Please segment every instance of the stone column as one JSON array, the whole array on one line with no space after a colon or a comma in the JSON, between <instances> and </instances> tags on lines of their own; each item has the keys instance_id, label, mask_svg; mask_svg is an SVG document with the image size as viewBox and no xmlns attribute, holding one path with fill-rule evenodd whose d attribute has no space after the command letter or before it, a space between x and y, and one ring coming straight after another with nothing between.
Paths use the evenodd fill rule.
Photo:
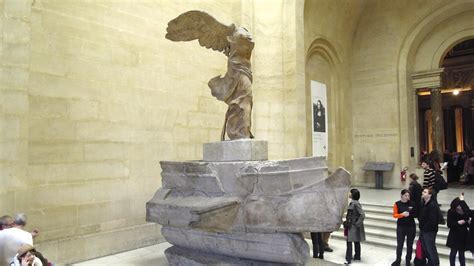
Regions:
<instances>
[{"instance_id":1,"label":"stone column","mask_svg":"<svg viewBox=\"0 0 474 266\"><path fill-rule=\"evenodd\" d=\"M441 68L439 69L435 69L413 73L412 76L412 88L416 91L422 89L430 88L431 98L432 121L433 143L433 149L437 151L440 161L442 161L443 150L444 148L443 142L444 138L443 117L441 87L442 87L441 76L445 68Z\"/></svg>"},{"instance_id":2,"label":"stone column","mask_svg":"<svg viewBox=\"0 0 474 266\"><path fill-rule=\"evenodd\" d=\"M440 162L443 160L444 140L444 126L443 117L442 100L441 87L435 87L430 89L430 102L432 113L432 130L433 150L437 152Z\"/></svg>"}]
</instances>

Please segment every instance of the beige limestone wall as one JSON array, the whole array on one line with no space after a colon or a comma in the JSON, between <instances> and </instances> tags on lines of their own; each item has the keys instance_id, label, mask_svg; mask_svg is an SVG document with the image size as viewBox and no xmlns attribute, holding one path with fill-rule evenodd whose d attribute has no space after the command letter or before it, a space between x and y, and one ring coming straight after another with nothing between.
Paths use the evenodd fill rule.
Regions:
<instances>
[{"instance_id":1,"label":"beige limestone wall","mask_svg":"<svg viewBox=\"0 0 474 266\"><path fill-rule=\"evenodd\" d=\"M415 153L419 153L417 144L416 97L411 87L411 76L415 71L415 57L417 66L423 60L433 60L435 51L444 45L447 49L451 44L445 45L450 31L455 34L472 27L467 17L473 17L465 12L473 7L474 1L369 1L365 8L353 40L353 47L351 75L353 112L354 173L357 184L374 185L374 173L361 170L366 161L388 161L395 162L395 170L385 174L386 185L392 187L401 187L407 185L400 181L399 171L407 165L410 173L417 171L417 156L411 158L410 147L415 147ZM459 38L466 37L461 34Z\"/></svg>"},{"instance_id":2,"label":"beige limestone wall","mask_svg":"<svg viewBox=\"0 0 474 266\"><path fill-rule=\"evenodd\" d=\"M300 107L304 98L301 94L303 86L301 76L303 72L302 65L303 24L302 15L304 2L300 0L262 0L256 1L244 0L242 5L243 23L253 33L256 44L252 60L254 76L253 92L254 98L254 134L256 138L268 140L269 146L269 159L290 158L305 156L304 124L304 113Z\"/></svg>"},{"instance_id":3,"label":"beige limestone wall","mask_svg":"<svg viewBox=\"0 0 474 266\"><path fill-rule=\"evenodd\" d=\"M23 0L5 0L0 2L2 38L1 45L1 66L0 133L0 210L4 213L8 213L15 209L15 200L19 195L15 194L14 190L25 187L28 182L28 176L27 167L28 159L27 155L28 145L28 111L29 107L28 96L28 86L30 50L29 43L31 34L30 31L30 10L29 1Z\"/></svg>"},{"instance_id":4,"label":"beige limestone wall","mask_svg":"<svg viewBox=\"0 0 474 266\"><path fill-rule=\"evenodd\" d=\"M145 203L161 184L159 160L188 160L201 158L202 142L218 141L227 105L212 98L206 83L210 78L226 72L226 56L201 47L196 43L174 43L164 38L167 22L183 12L194 9L204 10L224 23L235 22L249 29L255 37L256 46L252 60L254 71L254 131L256 138L268 140L270 159L306 156L305 121L303 0L264 1L242 0L133 1L123 0L98 1L58 0L0 0L4 15L1 21L10 27L3 27L2 56L2 72L10 78L2 80L2 139L0 206L1 213L27 212L31 226L40 229L41 235L35 240L42 252L55 262L66 263L109 254L161 241L158 226L145 223Z\"/></svg>"},{"instance_id":5,"label":"beige limestone wall","mask_svg":"<svg viewBox=\"0 0 474 266\"><path fill-rule=\"evenodd\" d=\"M121 251L161 241L158 226L145 224L145 204L161 184L159 161L200 159L202 151L202 143L218 140L227 105L213 99L207 86L208 78L225 73L226 59L222 54L200 47L197 43L174 43L164 38L167 22L183 12L193 9L204 10L226 24L241 20L241 1L144 1L10 0L2 0L0 5L2 9L2 53L1 166L0 207L1 213L25 212L29 215L31 227L37 227L42 233L35 241L43 252L54 262L65 263Z\"/></svg>"},{"instance_id":6,"label":"beige limestone wall","mask_svg":"<svg viewBox=\"0 0 474 266\"><path fill-rule=\"evenodd\" d=\"M310 86L310 81L314 80L327 84L328 104L328 125L329 141L328 160L330 168L342 166L349 170L352 170L351 156L352 152L352 107L351 97L352 93L349 78L352 49L352 40L361 13L367 1L322 1L306 1L304 11L304 31L305 67L306 78L305 95L306 129L307 155L312 154Z\"/></svg>"},{"instance_id":7,"label":"beige limestone wall","mask_svg":"<svg viewBox=\"0 0 474 266\"><path fill-rule=\"evenodd\" d=\"M395 163L395 168L393 172L385 173L385 185L390 186L400 186L398 172L402 166L400 160L400 133L399 110L397 67L398 53L404 37L409 29L419 16L428 10L435 3L417 6L417 3L407 1L391 2L385 0L383 4L370 3L365 9L356 34L354 38L354 48L352 70L353 103L354 149L354 172L357 183L370 185L374 183L374 173L361 170L366 161L389 161Z\"/></svg>"}]
</instances>

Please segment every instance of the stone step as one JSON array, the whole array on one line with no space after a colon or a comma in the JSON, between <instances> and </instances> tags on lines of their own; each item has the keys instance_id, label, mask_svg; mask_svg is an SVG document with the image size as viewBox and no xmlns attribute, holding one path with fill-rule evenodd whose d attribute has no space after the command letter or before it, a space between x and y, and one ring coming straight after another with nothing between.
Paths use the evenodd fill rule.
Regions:
<instances>
[{"instance_id":1,"label":"stone step","mask_svg":"<svg viewBox=\"0 0 474 266\"><path fill-rule=\"evenodd\" d=\"M371 226L383 228L396 230L396 224L397 220L392 216L392 206L383 205L375 204L363 204L363 208L365 213L366 213L366 217L365 222L370 222ZM439 225L439 233L447 235L450 229L445 225ZM415 219L415 224L416 222L418 228L418 219ZM446 213L443 214L446 220Z\"/></svg>"},{"instance_id":2,"label":"stone step","mask_svg":"<svg viewBox=\"0 0 474 266\"><path fill-rule=\"evenodd\" d=\"M380 223L379 221L375 220L371 220L370 218L366 218L364 222L365 229L366 228L372 228L375 230L381 230L395 233L396 231L396 223ZM438 233L438 237L442 237L447 238L449 230L442 230L441 227ZM417 232L419 229L417 225L417 227Z\"/></svg>"},{"instance_id":3,"label":"stone step","mask_svg":"<svg viewBox=\"0 0 474 266\"><path fill-rule=\"evenodd\" d=\"M392 239L382 236L378 233L371 230L371 229L366 228L366 243L378 246L389 248L395 251L396 247L396 242L395 233ZM445 242L440 242L437 237L436 245L437 243L437 250L440 257L445 259L449 259L450 249L445 246ZM346 240L343 234L343 230L339 230L331 234L331 237L341 240ZM466 252L466 260L467 264L474 263L474 258L473 258L467 254L469 252ZM416 243L418 237L416 237L414 243L414 251L415 253ZM404 252L407 250L404 246Z\"/></svg>"},{"instance_id":4,"label":"stone step","mask_svg":"<svg viewBox=\"0 0 474 266\"><path fill-rule=\"evenodd\" d=\"M366 235L367 236L373 236L386 239L386 240L391 241L393 241L396 247L396 231L394 230L382 230L373 228L368 226L364 223L364 227ZM447 238L447 234L441 234L441 236L438 232L436 240L437 245L445 245L446 243ZM417 230L417 237L419 233Z\"/></svg>"},{"instance_id":5,"label":"stone step","mask_svg":"<svg viewBox=\"0 0 474 266\"><path fill-rule=\"evenodd\" d=\"M385 213L392 214L393 209L393 205L376 204L372 203L361 203L365 211L367 209L369 211ZM446 216L449 209L449 206L445 205L442 205L440 208L442 213Z\"/></svg>"},{"instance_id":6,"label":"stone step","mask_svg":"<svg viewBox=\"0 0 474 266\"><path fill-rule=\"evenodd\" d=\"M384 215L379 215L371 214L367 213L366 216L364 223L367 222L371 222L372 225L379 227L384 227L391 228L396 231L396 219L392 217L388 217ZM447 234L449 231L449 227L448 229L446 225L439 225L439 232L444 232ZM416 218L415 221L416 226L417 224L417 230L418 228L418 222Z\"/></svg>"}]
</instances>

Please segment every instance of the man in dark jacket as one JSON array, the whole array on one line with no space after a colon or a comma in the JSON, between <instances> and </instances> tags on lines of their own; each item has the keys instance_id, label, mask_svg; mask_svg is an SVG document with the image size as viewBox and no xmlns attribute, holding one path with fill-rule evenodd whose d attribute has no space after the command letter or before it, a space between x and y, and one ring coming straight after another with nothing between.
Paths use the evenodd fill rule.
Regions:
<instances>
[{"instance_id":1,"label":"man in dark jacket","mask_svg":"<svg viewBox=\"0 0 474 266\"><path fill-rule=\"evenodd\" d=\"M439 265L439 258L435 243L438 230L438 226L439 216L440 212L437 203L432 200L432 195L433 191L429 188L425 188L422 193L423 203L419 215L420 240L422 241L423 252L428 260L428 265L437 266Z\"/></svg>"}]
</instances>

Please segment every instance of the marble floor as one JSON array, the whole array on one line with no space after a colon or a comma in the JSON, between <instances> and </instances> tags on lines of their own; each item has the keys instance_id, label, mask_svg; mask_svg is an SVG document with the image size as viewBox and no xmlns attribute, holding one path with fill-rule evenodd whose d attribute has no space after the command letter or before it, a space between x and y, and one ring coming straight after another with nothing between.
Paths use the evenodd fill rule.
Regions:
<instances>
[{"instance_id":1,"label":"marble floor","mask_svg":"<svg viewBox=\"0 0 474 266\"><path fill-rule=\"evenodd\" d=\"M164 250L171 246L168 242L155 245L117 254L82 262L74 265L168 265L164 254ZM355 262L351 265L390 265L395 258L395 250L362 243L362 260L359 262ZM361 194L361 204L365 202L370 203L376 202L380 204L392 204L399 199L400 189L395 189L379 190L368 188L360 188ZM330 245L335 252L326 252L324 260L311 258L307 265L317 266L324 265L341 265L344 261L346 245L344 241L336 239L330 239ZM465 201L474 209L474 190L473 186L467 187L460 186L456 188L451 188L441 192L438 196L438 201L443 205L442 208L447 209L452 199L458 196L461 192L465 192ZM449 265L449 261L445 259L441 259L440 265ZM471 252L466 252L466 257L472 256ZM311 247L311 242L309 239L308 243Z\"/></svg>"}]
</instances>

